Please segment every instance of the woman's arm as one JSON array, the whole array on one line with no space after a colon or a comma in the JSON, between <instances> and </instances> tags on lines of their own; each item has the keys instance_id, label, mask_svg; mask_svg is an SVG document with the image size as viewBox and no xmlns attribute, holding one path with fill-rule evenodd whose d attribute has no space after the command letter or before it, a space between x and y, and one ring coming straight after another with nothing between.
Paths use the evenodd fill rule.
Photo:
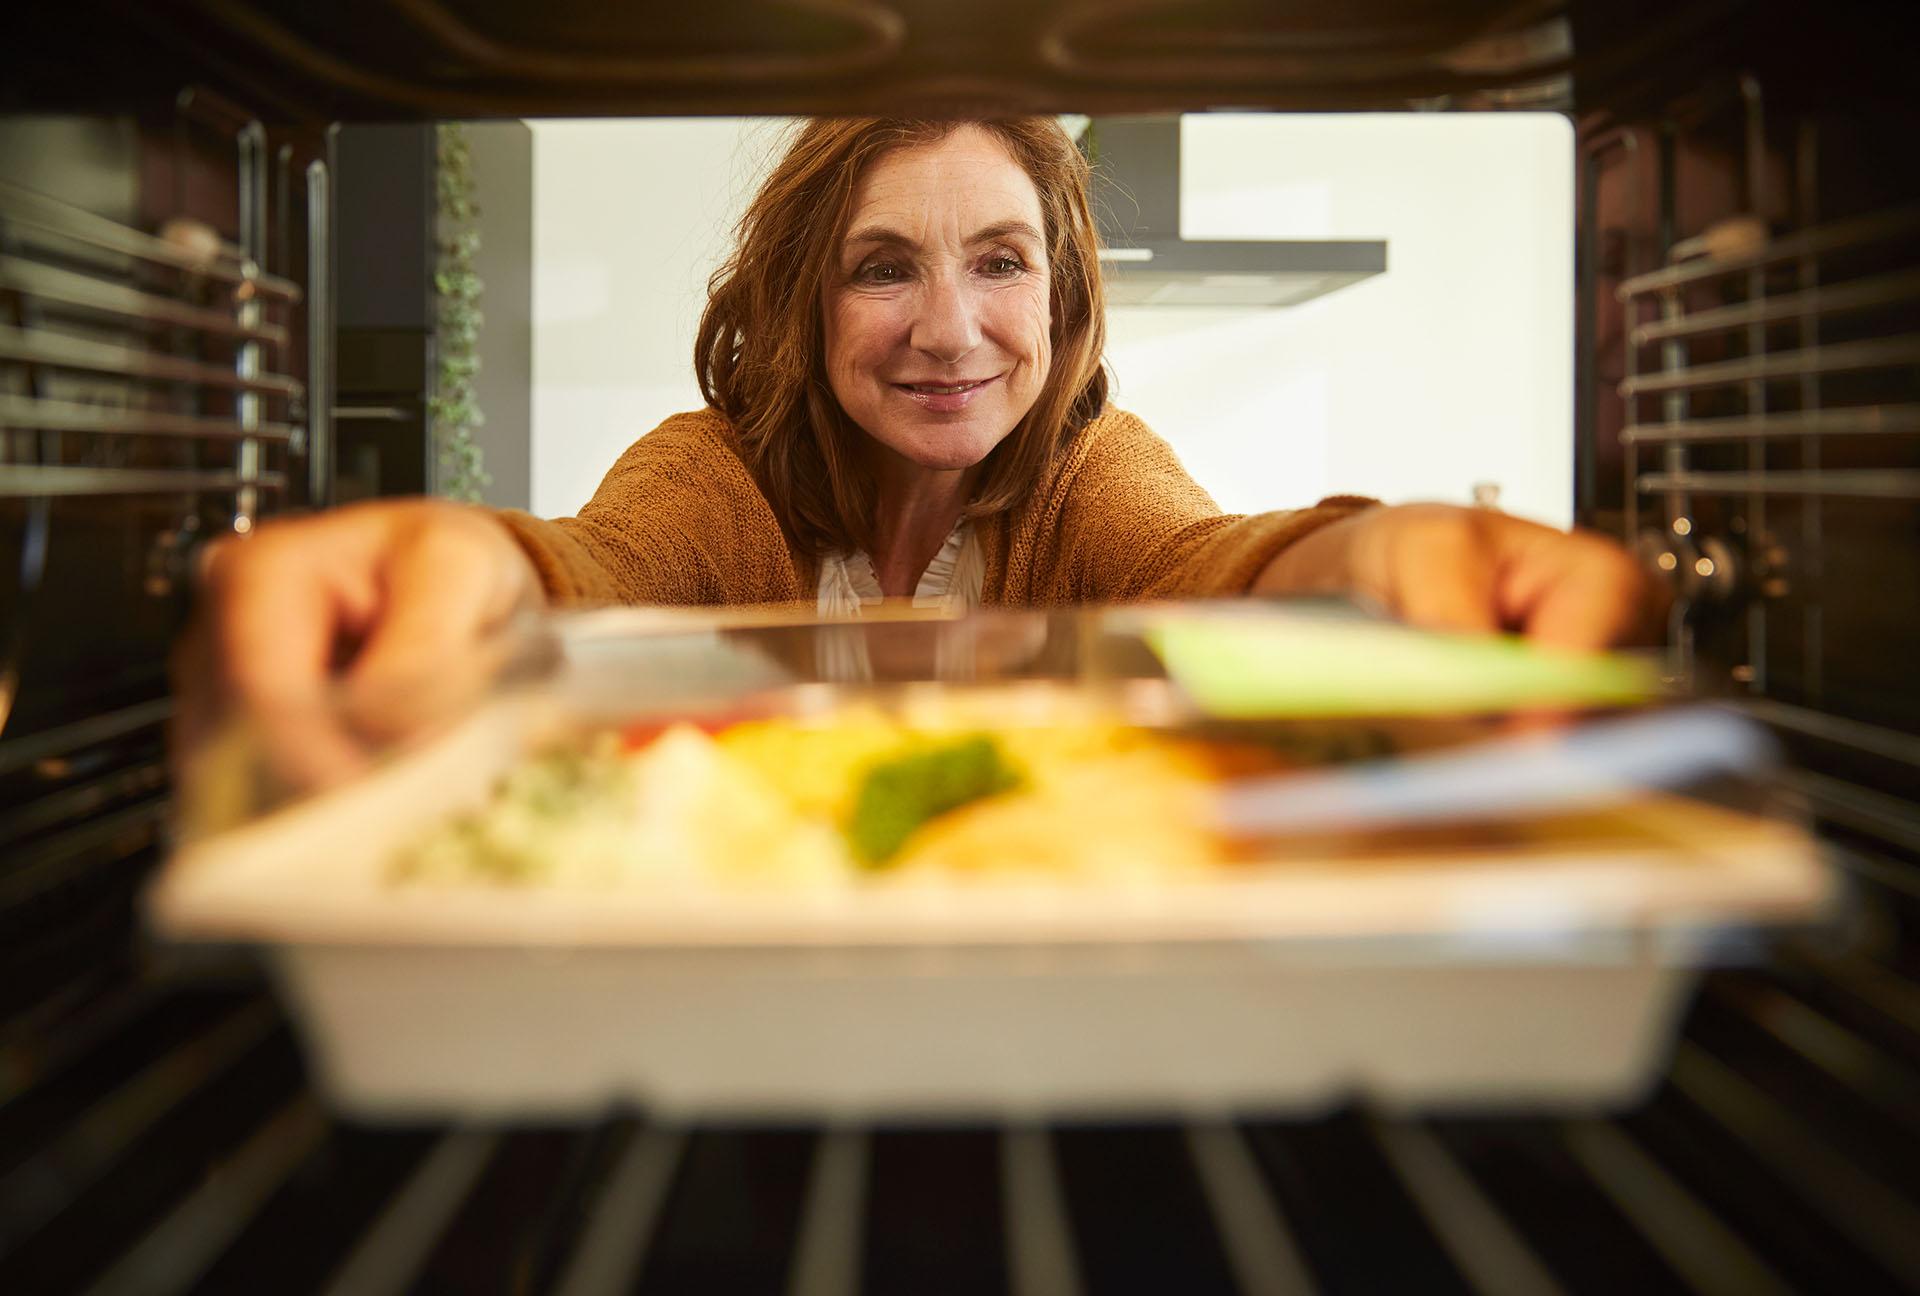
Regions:
<instances>
[{"instance_id":1,"label":"woman's arm","mask_svg":"<svg viewBox=\"0 0 1920 1296\"><path fill-rule=\"evenodd\" d=\"M1081 432L1058 473L1014 525L1029 540L1031 557L1022 570L1009 569L1009 593L1036 603L1107 602L1246 594L1278 553L1321 528L1376 506L1374 501L1356 497L1333 497L1312 508L1246 516L1226 515L1186 471L1170 447L1133 415L1111 410Z\"/></svg>"},{"instance_id":2,"label":"woman's arm","mask_svg":"<svg viewBox=\"0 0 1920 1296\"><path fill-rule=\"evenodd\" d=\"M1111 412L1091 426L1053 494L1052 523L1039 529L1069 597L1093 601L1272 593L1345 594L1371 599L1411 624L1467 631L1513 630L1566 646L1596 647L1643 637L1657 626L1663 602L1657 587L1617 544L1591 533L1567 533L1488 510L1426 504L1387 507L1358 497L1334 497L1310 509L1243 516L1225 515L1185 471L1168 445L1131 415Z\"/></svg>"},{"instance_id":3,"label":"woman's arm","mask_svg":"<svg viewBox=\"0 0 1920 1296\"><path fill-rule=\"evenodd\" d=\"M675 416L634 444L619 459L577 517L550 521L512 510L498 515L528 557L549 600L558 604L597 603L704 604L783 601L800 597L790 553L771 509L731 444L725 422L709 411Z\"/></svg>"},{"instance_id":4,"label":"woman's arm","mask_svg":"<svg viewBox=\"0 0 1920 1296\"><path fill-rule=\"evenodd\" d=\"M724 439L724 424L683 415L628 450L579 517L555 522L430 499L377 501L266 523L250 535L212 545L203 567L196 621L175 652L176 751L189 752L233 711L251 717L277 771L296 785L328 783L363 766L369 745L440 714L484 682L493 663L482 647L518 611L550 602L611 601L696 603L776 598L796 584L792 562L767 504Z\"/></svg>"}]
</instances>

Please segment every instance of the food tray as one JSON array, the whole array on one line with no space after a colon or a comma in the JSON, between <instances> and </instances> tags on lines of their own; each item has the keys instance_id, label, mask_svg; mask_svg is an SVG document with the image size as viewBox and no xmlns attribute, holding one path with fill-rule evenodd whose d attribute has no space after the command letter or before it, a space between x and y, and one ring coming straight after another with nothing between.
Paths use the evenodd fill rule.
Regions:
<instances>
[{"instance_id":1,"label":"food tray","mask_svg":"<svg viewBox=\"0 0 1920 1296\"><path fill-rule=\"evenodd\" d=\"M322 1090L338 1108L365 1118L585 1116L620 1101L685 1116L864 1119L1314 1108L1358 1095L1395 1108L1625 1102L1650 1080L1696 970L1720 956L1728 933L1813 919L1830 899L1830 880L1804 833L1775 819L1650 792L1605 808L1434 831L1318 833L1292 842L1272 860L1174 880L1098 884L1008 876L762 889L693 885L616 892L496 887L395 889L386 861L419 828L482 798L504 770L557 724L606 711L610 678L630 709L689 707L698 698L654 696L631 678L632 626L621 635L575 634L570 669L541 687L503 693L372 775L182 846L149 897L156 925L175 938L253 943L266 951L297 1014ZM1079 651L1061 658L1077 689L1143 684ZM702 651L654 640L640 656ZM1168 694L1147 687L1130 694L1164 710ZM714 693L768 685L732 677Z\"/></svg>"}]
</instances>

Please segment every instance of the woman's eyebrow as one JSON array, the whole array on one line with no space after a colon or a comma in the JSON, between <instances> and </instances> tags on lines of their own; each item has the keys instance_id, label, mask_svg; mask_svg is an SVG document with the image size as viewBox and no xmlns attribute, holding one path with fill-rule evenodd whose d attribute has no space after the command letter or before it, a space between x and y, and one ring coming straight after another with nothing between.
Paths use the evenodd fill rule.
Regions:
<instances>
[{"instance_id":1,"label":"woman's eyebrow","mask_svg":"<svg viewBox=\"0 0 1920 1296\"><path fill-rule=\"evenodd\" d=\"M1010 237L1021 237L1037 242L1041 241L1040 234L1028 221L1014 219L992 223L974 232L966 241L969 245L1000 240ZM898 246L908 250L918 250L919 244L900 231L885 226L873 225L850 232L845 241L845 245L873 244Z\"/></svg>"},{"instance_id":2,"label":"woman's eyebrow","mask_svg":"<svg viewBox=\"0 0 1920 1296\"><path fill-rule=\"evenodd\" d=\"M1037 243L1042 241L1040 233L1029 223L1023 220L1014 219L993 223L975 232L968 241L971 244L1001 240L1011 237L1024 238Z\"/></svg>"}]
</instances>

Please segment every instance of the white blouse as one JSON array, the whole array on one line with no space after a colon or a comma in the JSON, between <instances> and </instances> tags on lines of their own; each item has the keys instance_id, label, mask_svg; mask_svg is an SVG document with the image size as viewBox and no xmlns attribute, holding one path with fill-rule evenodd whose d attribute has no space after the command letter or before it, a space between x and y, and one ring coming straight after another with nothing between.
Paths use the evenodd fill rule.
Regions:
<instances>
[{"instance_id":1,"label":"white blouse","mask_svg":"<svg viewBox=\"0 0 1920 1296\"><path fill-rule=\"evenodd\" d=\"M973 528L963 521L953 529L918 581L912 599L913 607L957 613L979 605L983 588L984 560ZM817 609L822 618L859 618L866 608L882 603L884 596L870 559L864 552L828 556L822 561L817 592ZM816 645L816 665L823 681L862 682L876 677L865 635L856 633L828 633L820 636ZM971 679L975 673L971 641L953 641L943 636L935 642L934 678Z\"/></svg>"},{"instance_id":2,"label":"white blouse","mask_svg":"<svg viewBox=\"0 0 1920 1296\"><path fill-rule=\"evenodd\" d=\"M963 520L954 527L919 579L911 601L915 608L942 608L958 612L979 605L983 586L984 561L973 527ZM865 607L880 603L884 596L869 556L862 552L829 555L821 563L817 592L817 611L824 617L857 617Z\"/></svg>"}]
</instances>

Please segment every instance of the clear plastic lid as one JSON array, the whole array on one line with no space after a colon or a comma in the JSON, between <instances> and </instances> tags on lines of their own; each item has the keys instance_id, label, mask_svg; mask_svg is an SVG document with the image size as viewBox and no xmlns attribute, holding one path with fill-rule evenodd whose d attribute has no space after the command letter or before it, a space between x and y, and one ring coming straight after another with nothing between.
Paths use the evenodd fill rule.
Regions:
<instances>
[{"instance_id":1,"label":"clear plastic lid","mask_svg":"<svg viewBox=\"0 0 1920 1296\"><path fill-rule=\"evenodd\" d=\"M1005 939L1009 933L1193 937L1223 931L1382 930L1547 912L1615 926L1635 915L1811 912L1827 888L1806 839L1770 805L1771 741L1733 712L1662 696L1651 661L1414 632L1340 605L1239 603L1060 611L914 612L830 624L790 612L625 610L551 616L517 626L441 677L378 700L337 691L328 709L237 719L187 760L183 846L161 886L162 910L181 933L339 939L627 940ZM346 758L314 780L319 748Z\"/></svg>"}]
</instances>

